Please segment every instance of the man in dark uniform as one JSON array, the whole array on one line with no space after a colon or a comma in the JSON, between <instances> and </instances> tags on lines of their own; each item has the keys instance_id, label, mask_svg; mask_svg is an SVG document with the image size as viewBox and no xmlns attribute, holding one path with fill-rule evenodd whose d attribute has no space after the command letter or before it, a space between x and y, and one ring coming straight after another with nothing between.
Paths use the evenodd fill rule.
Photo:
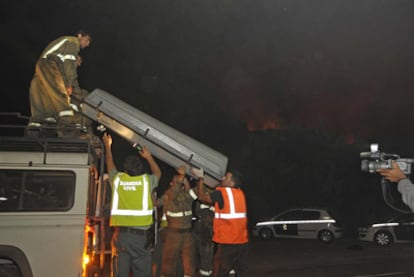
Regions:
<instances>
[{"instance_id":1,"label":"man in dark uniform","mask_svg":"<svg viewBox=\"0 0 414 277\"><path fill-rule=\"evenodd\" d=\"M203 203L199 201L196 201L195 206L195 210L197 218L196 222L194 222L194 230L196 245L196 254L198 266L199 276L212 276L213 261L214 249L214 244L212 240L213 230L214 206ZM205 190L208 192L213 192L213 189L205 185Z\"/></svg>"}]
</instances>

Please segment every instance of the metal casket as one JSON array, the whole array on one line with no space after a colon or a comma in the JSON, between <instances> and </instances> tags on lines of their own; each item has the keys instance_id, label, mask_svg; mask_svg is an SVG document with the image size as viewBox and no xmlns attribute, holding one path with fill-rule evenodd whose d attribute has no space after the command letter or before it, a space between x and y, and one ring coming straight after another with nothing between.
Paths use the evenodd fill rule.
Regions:
<instances>
[{"instance_id":1,"label":"metal casket","mask_svg":"<svg viewBox=\"0 0 414 277\"><path fill-rule=\"evenodd\" d=\"M124 102L107 92L100 89L95 89L87 96L81 106L82 113L92 119L112 130L132 144L145 145L152 153L156 157L166 163L176 168L183 164L187 165L188 174L191 176L190 167L203 168L205 174L205 182L208 186L212 187L216 186L226 172L228 160L226 156L163 123L132 106Z\"/></svg>"}]
</instances>

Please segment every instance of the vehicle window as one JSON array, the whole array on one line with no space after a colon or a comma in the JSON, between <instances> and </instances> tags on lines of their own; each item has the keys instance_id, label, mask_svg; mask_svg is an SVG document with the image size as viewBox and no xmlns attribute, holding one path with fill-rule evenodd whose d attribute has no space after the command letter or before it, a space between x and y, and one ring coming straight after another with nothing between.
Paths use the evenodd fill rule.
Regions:
<instances>
[{"instance_id":1,"label":"vehicle window","mask_svg":"<svg viewBox=\"0 0 414 277\"><path fill-rule=\"evenodd\" d=\"M414 215L412 214L406 214L402 215L399 217L397 219L398 222L414 222Z\"/></svg>"},{"instance_id":2,"label":"vehicle window","mask_svg":"<svg viewBox=\"0 0 414 277\"><path fill-rule=\"evenodd\" d=\"M316 211L303 211L303 217L301 218L305 219L310 220L315 220L320 219L320 212Z\"/></svg>"},{"instance_id":3,"label":"vehicle window","mask_svg":"<svg viewBox=\"0 0 414 277\"><path fill-rule=\"evenodd\" d=\"M19 211L25 212L30 211L63 211L71 208L74 202L75 182L75 173L68 171L12 170L0 170L0 212Z\"/></svg>"},{"instance_id":4,"label":"vehicle window","mask_svg":"<svg viewBox=\"0 0 414 277\"><path fill-rule=\"evenodd\" d=\"M293 210L295 211L290 211L282 215L281 214L281 219L286 220L296 220L303 219L303 212L299 210Z\"/></svg>"},{"instance_id":5,"label":"vehicle window","mask_svg":"<svg viewBox=\"0 0 414 277\"><path fill-rule=\"evenodd\" d=\"M337 212L332 210L328 210L327 212L330 217L335 219L337 222L342 220L338 213Z\"/></svg>"},{"instance_id":6,"label":"vehicle window","mask_svg":"<svg viewBox=\"0 0 414 277\"><path fill-rule=\"evenodd\" d=\"M9 276L18 277L22 276L22 275L17 265L12 261L8 259L0 259L0 270L1 276Z\"/></svg>"},{"instance_id":7,"label":"vehicle window","mask_svg":"<svg viewBox=\"0 0 414 277\"><path fill-rule=\"evenodd\" d=\"M320 218L320 212L318 211L311 211L293 210L295 211L290 211L279 216L281 217L277 218L280 220L315 220Z\"/></svg>"}]
</instances>

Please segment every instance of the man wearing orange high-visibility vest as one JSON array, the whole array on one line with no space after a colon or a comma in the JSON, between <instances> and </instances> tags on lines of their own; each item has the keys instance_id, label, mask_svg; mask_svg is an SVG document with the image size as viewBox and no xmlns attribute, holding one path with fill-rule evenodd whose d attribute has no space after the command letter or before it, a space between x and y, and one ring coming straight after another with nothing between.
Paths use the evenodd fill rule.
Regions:
<instances>
[{"instance_id":1,"label":"man wearing orange high-visibility vest","mask_svg":"<svg viewBox=\"0 0 414 277\"><path fill-rule=\"evenodd\" d=\"M243 191L240 187L242 183L242 176L240 172L233 170L228 170L222 180L220 185L211 193L205 193L203 185L203 177L204 173L202 169L198 169L192 168L193 174L199 178L198 185L198 197L201 202L210 203L215 205L215 214L213 222L213 236L212 240L216 243L217 247L213 263L213 277L227 277L232 269L234 269L238 277L247 277L248 234L247 219L247 212L245 196Z\"/></svg>"}]
</instances>

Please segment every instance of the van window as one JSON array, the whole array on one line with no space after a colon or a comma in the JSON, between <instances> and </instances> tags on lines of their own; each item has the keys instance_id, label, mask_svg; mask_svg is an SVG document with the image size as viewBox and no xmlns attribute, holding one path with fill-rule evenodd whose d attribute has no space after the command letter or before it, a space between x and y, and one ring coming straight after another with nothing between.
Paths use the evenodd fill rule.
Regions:
<instances>
[{"instance_id":1,"label":"van window","mask_svg":"<svg viewBox=\"0 0 414 277\"><path fill-rule=\"evenodd\" d=\"M6 276L15 277L21 277L22 275L18 267L12 260L0 258L0 270L1 276L3 276L8 277Z\"/></svg>"},{"instance_id":2,"label":"van window","mask_svg":"<svg viewBox=\"0 0 414 277\"><path fill-rule=\"evenodd\" d=\"M75 187L75 176L74 172L68 171L29 170L0 170L0 212L6 212L15 211L19 212L42 211L63 211L68 210L73 206Z\"/></svg>"}]
</instances>

